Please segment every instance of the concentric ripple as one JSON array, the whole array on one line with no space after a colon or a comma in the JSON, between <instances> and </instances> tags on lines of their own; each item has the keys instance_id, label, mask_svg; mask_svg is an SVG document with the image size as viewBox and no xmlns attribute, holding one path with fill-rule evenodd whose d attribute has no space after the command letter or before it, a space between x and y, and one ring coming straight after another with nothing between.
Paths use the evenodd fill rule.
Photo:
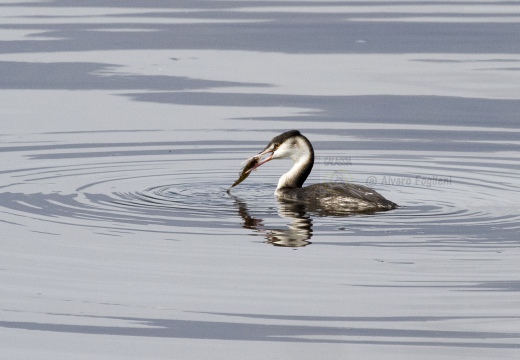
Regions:
<instances>
[{"instance_id":1,"label":"concentric ripple","mask_svg":"<svg viewBox=\"0 0 520 360\"><path fill-rule=\"evenodd\" d=\"M50 159L41 167L28 166L3 170L0 199L3 222L31 227L36 221L95 229L123 230L133 232L151 231L169 233L238 234L240 229L245 228L269 238L292 237L297 236L301 242L313 235L313 243L320 243L318 235L331 236L341 242L354 236L377 235L394 236L392 243L401 246L411 239L430 242L448 241L452 244L481 244L492 243L497 246L508 246L518 241L512 234L520 229L520 214L517 197L520 174L514 159L457 155L447 156L434 153L420 156L386 160L377 154L358 158L354 167L347 171L317 166L308 183L320 181L334 171L341 171L345 178L340 180L366 184L373 187L385 196L402 206L398 210L372 215L321 217L316 214L304 214L282 206L272 195L278 177L289 164L282 163L263 168L229 194L225 191L235 179L240 166L239 157L227 158L213 148L206 157L187 153L174 159L163 156L150 155L148 151L125 161L113 156L99 156L98 148L95 157L88 154L65 161L62 156ZM297 222L298 232L284 231L284 227L289 228Z\"/></svg>"}]
</instances>

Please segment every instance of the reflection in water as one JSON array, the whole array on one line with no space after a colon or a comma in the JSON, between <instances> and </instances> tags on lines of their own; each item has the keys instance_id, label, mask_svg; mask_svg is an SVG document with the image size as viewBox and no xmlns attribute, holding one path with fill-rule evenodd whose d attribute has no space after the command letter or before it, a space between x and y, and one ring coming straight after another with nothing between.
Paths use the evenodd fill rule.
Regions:
<instances>
[{"instance_id":1,"label":"reflection in water","mask_svg":"<svg viewBox=\"0 0 520 360\"><path fill-rule=\"evenodd\" d=\"M310 239L312 236L312 219L306 210L304 205L302 204L279 201L278 213L280 217L291 219L286 229L274 228L267 228L263 223L263 219L253 217L250 213L247 203L242 199L236 196L229 194L234 200L240 216L243 220L243 228L249 229L261 233L265 236L267 243L277 246L292 247L302 247L311 244Z\"/></svg>"}]
</instances>

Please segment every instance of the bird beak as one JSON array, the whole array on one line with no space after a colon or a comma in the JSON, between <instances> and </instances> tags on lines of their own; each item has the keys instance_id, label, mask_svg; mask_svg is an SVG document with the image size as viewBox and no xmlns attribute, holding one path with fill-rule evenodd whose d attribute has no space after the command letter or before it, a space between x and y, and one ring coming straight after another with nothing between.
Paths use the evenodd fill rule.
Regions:
<instances>
[{"instance_id":1,"label":"bird beak","mask_svg":"<svg viewBox=\"0 0 520 360\"><path fill-rule=\"evenodd\" d=\"M268 154L272 154L270 156L263 160L258 162L257 164L247 171L247 173L251 172L251 171L255 170L262 165L272 160L273 158L273 156L274 150L268 149L266 149L264 150L258 154L246 160L246 162L250 161L251 159L256 158L261 159L264 155Z\"/></svg>"}]
</instances>

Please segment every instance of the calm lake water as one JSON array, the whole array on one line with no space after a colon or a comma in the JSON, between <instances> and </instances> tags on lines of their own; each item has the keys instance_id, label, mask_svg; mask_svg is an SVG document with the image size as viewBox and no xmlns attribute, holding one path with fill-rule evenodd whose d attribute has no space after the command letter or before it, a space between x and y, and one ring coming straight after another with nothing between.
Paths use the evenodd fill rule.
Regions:
<instances>
[{"instance_id":1,"label":"calm lake water","mask_svg":"<svg viewBox=\"0 0 520 360\"><path fill-rule=\"evenodd\" d=\"M463 2L177 1L53 1L11 1L0 4L0 230L0 335L4 358L95 359L208 359L319 359L453 359L468 358L511 359L520 356L520 192L520 47L520 6L510 2ZM279 203L273 195L279 176L293 165L289 160L269 162L229 193L225 192L237 178L243 161L263 149L273 136L297 128L312 141L317 158L308 183L339 181L368 185L402 207L373 215L325 216Z\"/></svg>"}]
</instances>

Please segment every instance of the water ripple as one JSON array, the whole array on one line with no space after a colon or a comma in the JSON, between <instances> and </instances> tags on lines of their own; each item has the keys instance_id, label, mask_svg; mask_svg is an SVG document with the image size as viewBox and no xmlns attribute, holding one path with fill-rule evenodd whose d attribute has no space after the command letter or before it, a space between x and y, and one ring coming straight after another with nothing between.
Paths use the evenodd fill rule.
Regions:
<instances>
[{"instance_id":1,"label":"water ripple","mask_svg":"<svg viewBox=\"0 0 520 360\"><path fill-rule=\"evenodd\" d=\"M345 180L362 183L366 174L371 174L371 185L402 207L394 211L372 215L321 217L317 214L303 215L300 210L289 209L278 203L272 193L279 174L283 172L287 163L266 167L228 194L226 190L234 180L240 164L240 159L223 156L217 145L205 157L201 157L200 152L177 155L175 159L153 156L148 149L134 160L124 161L110 155L100 156L100 148L91 156L73 157L74 162L67 165L50 160L47 166L5 169L2 173L4 180L0 200L4 222L24 224L23 218L93 228L99 227L131 231L182 232L196 232L208 234L227 234L241 227L271 235L275 228L280 238L280 226L291 226L296 218L300 219L298 236L302 235L301 228L309 227L308 235L325 234L343 237L348 236L402 234L435 239L449 237L455 239L485 239L496 243L511 238L511 232L520 229L520 214L517 196L520 171L515 168L514 161L501 158L477 159L465 156L440 157L435 154L391 161L382 160L377 154L357 161ZM323 177L324 169L317 166L314 171ZM306 222L312 221L312 226L302 225L301 218ZM315 176L310 182L320 181Z\"/></svg>"}]
</instances>

